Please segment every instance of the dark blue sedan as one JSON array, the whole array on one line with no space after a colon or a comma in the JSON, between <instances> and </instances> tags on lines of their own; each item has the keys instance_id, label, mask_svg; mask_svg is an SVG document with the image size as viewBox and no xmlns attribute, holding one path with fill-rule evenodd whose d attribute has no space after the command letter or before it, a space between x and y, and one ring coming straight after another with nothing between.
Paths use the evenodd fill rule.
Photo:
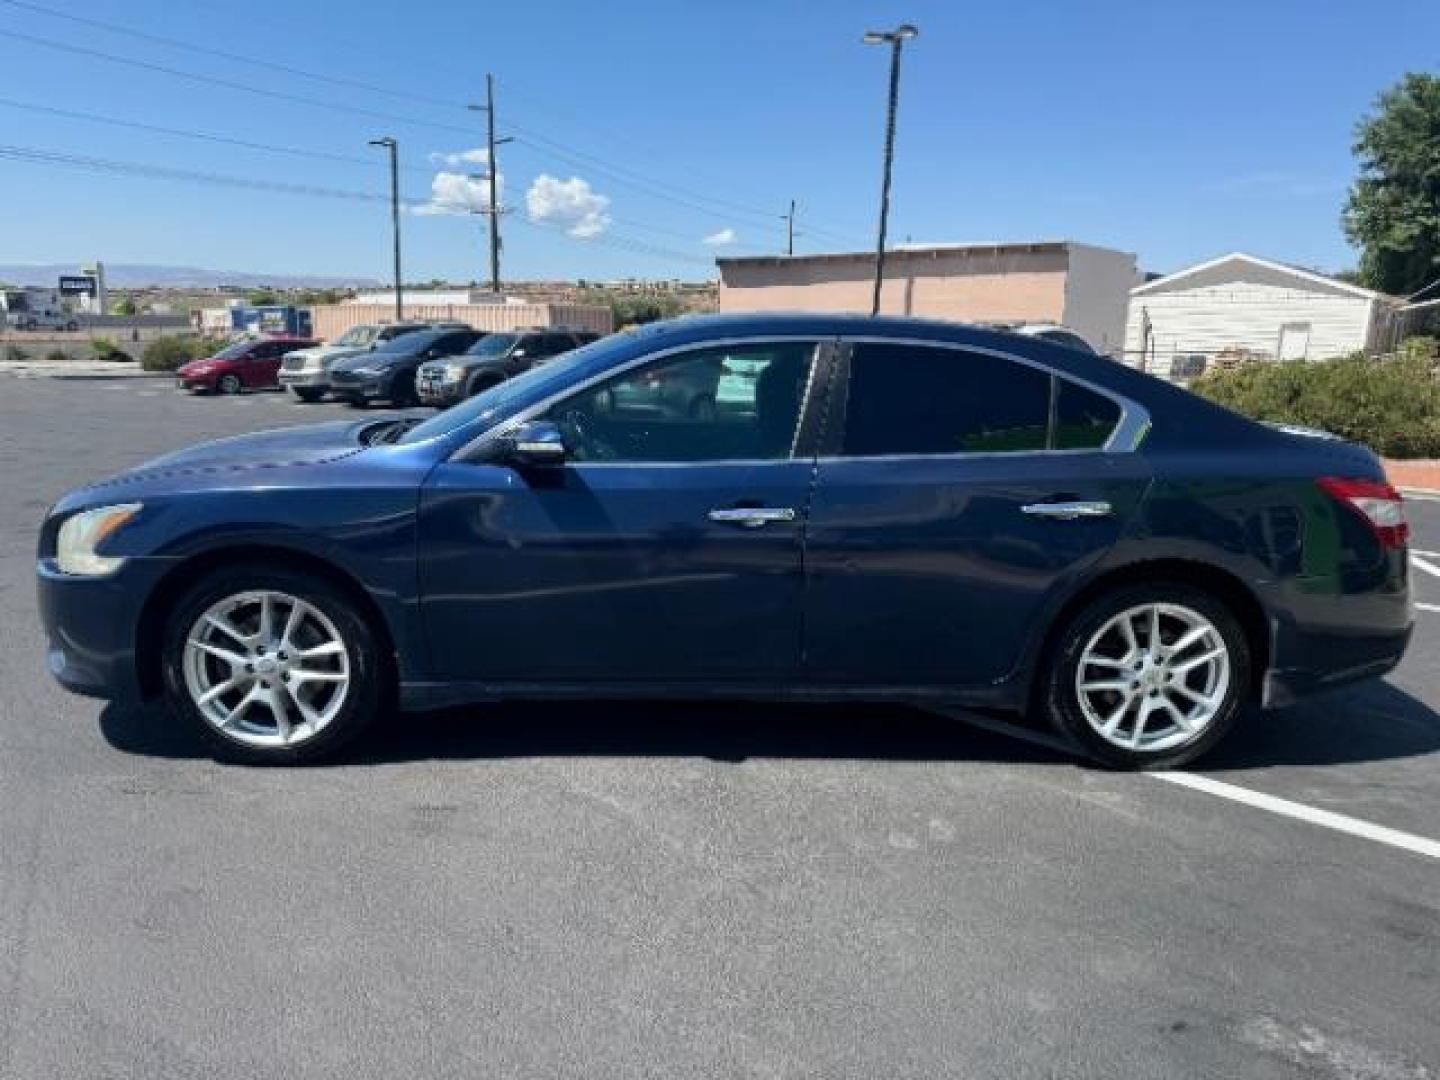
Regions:
<instances>
[{"instance_id":1,"label":"dark blue sedan","mask_svg":"<svg viewBox=\"0 0 1440 1080\"><path fill-rule=\"evenodd\" d=\"M958 703L1033 711L1048 718L1105 764L1152 768L1188 761L1213 746L1242 714L1390 670L1403 655L1412 627L1403 505L1368 449L1313 433L1264 427L1111 361L1033 338L948 324L895 319L760 315L684 319L600 340L430 418L377 418L230 438L183 451L66 495L49 514L39 541L39 586L52 674L69 689L106 698L163 697L225 757L253 762L298 762L334 752L384 710L541 696L884 700ZM675 408L676 397L700 386L705 408Z\"/></svg>"}]
</instances>

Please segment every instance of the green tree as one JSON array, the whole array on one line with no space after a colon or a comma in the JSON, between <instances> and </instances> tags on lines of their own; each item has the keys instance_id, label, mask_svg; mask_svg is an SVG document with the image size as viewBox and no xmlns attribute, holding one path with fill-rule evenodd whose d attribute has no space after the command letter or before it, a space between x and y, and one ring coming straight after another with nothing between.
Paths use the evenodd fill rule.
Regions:
<instances>
[{"instance_id":1,"label":"green tree","mask_svg":"<svg viewBox=\"0 0 1440 1080\"><path fill-rule=\"evenodd\" d=\"M1416 292L1440 276L1440 76L1412 72L1378 98L1375 111L1359 123L1353 150L1360 162L1360 174L1352 189L1342 218L1346 235L1362 252L1359 272L1366 286L1401 296Z\"/></svg>"},{"instance_id":2,"label":"green tree","mask_svg":"<svg viewBox=\"0 0 1440 1080\"><path fill-rule=\"evenodd\" d=\"M251 306L263 306L274 305L280 302L275 292L268 289L256 289L246 293L246 302Z\"/></svg>"},{"instance_id":3,"label":"green tree","mask_svg":"<svg viewBox=\"0 0 1440 1080\"><path fill-rule=\"evenodd\" d=\"M132 297L127 296L121 298L112 304L112 313L121 316L133 316L137 314L138 309L135 301Z\"/></svg>"}]
</instances>

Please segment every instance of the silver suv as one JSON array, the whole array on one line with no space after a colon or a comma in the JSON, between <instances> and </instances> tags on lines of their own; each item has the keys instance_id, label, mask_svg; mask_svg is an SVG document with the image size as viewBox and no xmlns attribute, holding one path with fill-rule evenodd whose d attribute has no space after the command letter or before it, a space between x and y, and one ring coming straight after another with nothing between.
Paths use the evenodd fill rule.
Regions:
<instances>
[{"instance_id":1,"label":"silver suv","mask_svg":"<svg viewBox=\"0 0 1440 1080\"><path fill-rule=\"evenodd\" d=\"M468 329L467 324L451 323L400 322L381 324L359 324L347 330L326 344L293 352L285 357L278 378L281 386L287 388L303 402L318 401L330 388L329 369L335 361L373 350L402 335L425 329Z\"/></svg>"}]
</instances>

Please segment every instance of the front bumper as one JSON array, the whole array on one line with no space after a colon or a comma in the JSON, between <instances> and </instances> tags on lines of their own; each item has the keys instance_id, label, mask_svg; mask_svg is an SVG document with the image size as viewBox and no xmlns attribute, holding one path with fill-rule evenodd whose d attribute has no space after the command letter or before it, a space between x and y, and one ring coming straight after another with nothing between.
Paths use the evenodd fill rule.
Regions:
<instances>
[{"instance_id":1,"label":"front bumper","mask_svg":"<svg viewBox=\"0 0 1440 1080\"><path fill-rule=\"evenodd\" d=\"M176 376L176 389L188 391L201 390L213 391L216 385L217 377L212 375Z\"/></svg>"},{"instance_id":2,"label":"front bumper","mask_svg":"<svg viewBox=\"0 0 1440 1080\"><path fill-rule=\"evenodd\" d=\"M340 400L354 403L391 399L394 375L386 374L373 376L350 377L332 374L329 386L331 396Z\"/></svg>"},{"instance_id":3,"label":"front bumper","mask_svg":"<svg viewBox=\"0 0 1440 1080\"><path fill-rule=\"evenodd\" d=\"M282 369L278 374L278 383L285 388L297 388L324 391L330 388L330 381L328 373L324 371L310 370L293 370L289 371Z\"/></svg>"},{"instance_id":4,"label":"front bumper","mask_svg":"<svg viewBox=\"0 0 1440 1080\"><path fill-rule=\"evenodd\" d=\"M422 403L434 406L449 406L464 400L464 384L460 382L446 382L422 377L417 379L416 389L418 397Z\"/></svg>"},{"instance_id":5,"label":"front bumper","mask_svg":"<svg viewBox=\"0 0 1440 1080\"><path fill-rule=\"evenodd\" d=\"M47 668L63 688L79 694L111 700L137 700L142 696L136 654L139 623L144 602L176 559L132 557L114 573L100 577L81 577L60 573L53 559L41 558L36 569L39 609L47 640Z\"/></svg>"}]
</instances>

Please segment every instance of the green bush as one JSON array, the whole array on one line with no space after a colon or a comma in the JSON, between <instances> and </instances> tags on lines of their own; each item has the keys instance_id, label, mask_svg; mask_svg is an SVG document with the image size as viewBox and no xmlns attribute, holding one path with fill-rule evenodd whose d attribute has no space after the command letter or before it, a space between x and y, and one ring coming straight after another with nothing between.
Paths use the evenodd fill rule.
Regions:
<instances>
[{"instance_id":1,"label":"green bush","mask_svg":"<svg viewBox=\"0 0 1440 1080\"><path fill-rule=\"evenodd\" d=\"M1211 372L1192 383L1191 390L1230 409L1259 420L1286 422L1319 428L1367 445L1384 456L1395 458L1440 457L1440 386L1432 360L1423 346L1406 344L1394 359L1376 360L1355 356L1317 362L1254 362L1236 369Z\"/></svg>"},{"instance_id":2,"label":"green bush","mask_svg":"<svg viewBox=\"0 0 1440 1080\"><path fill-rule=\"evenodd\" d=\"M4 354L5 361L11 363L20 363L28 360L28 355L24 349L15 344L11 344L6 346Z\"/></svg>"},{"instance_id":3,"label":"green bush","mask_svg":"<svg viewBox=\"0 0 1440 1080\"><path fill-rule=\"evenodd\" d=\"M99 361L116 362L123 362L132 360L130 355L123 350L111 339L104 337L96 337L91 340L91 347Z\"/></svg>"},{"instance_id":4,"label":"green bush","mask_svg":"<svg viewBox=\"0 0 1440 1080\"><path fill-rule=\"evenodd\" d=\"M205 338L186 335L177 335L156 338L145 346L141 362L145 371L173 371L184 364L211 354L216 347L215 343Z\"/></svg>"},{"instance_id":5,"label":"green bush","mask_svg":"<svg viewBox=\"0 0 1440 1080\"><path fill-rule=\"evenodd\" d=\"M72 358L66 350L59 348L54 348L47 353L44 358L46 362L53 363L62 363L70 361Z\"/></svg>"}]
</instances>

